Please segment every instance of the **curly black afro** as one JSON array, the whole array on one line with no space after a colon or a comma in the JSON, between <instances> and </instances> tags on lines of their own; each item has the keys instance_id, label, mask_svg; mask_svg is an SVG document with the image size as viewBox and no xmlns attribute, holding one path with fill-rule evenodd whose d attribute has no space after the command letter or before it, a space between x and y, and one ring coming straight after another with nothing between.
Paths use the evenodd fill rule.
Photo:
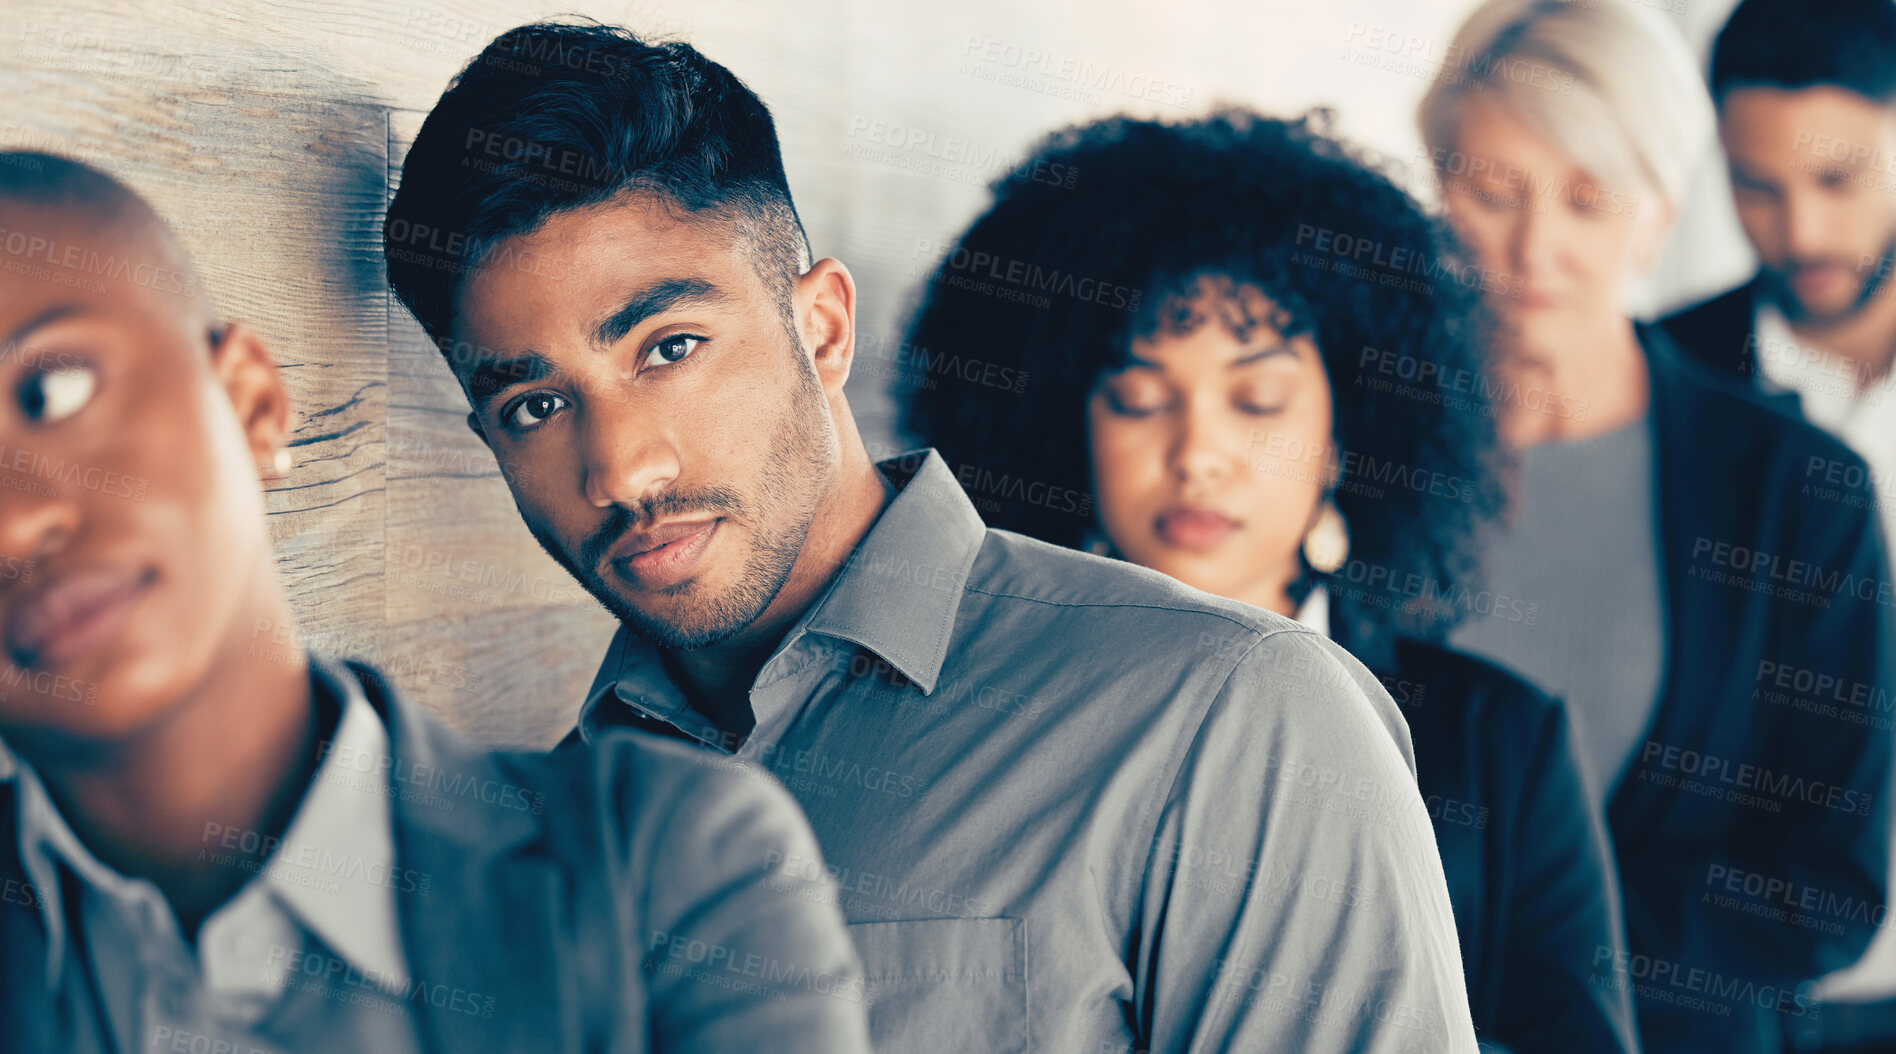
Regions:
<instances>
[{"instance_id":1,"label":"curly black afro","mask_svg":"<svg viewBox=\"0 0 1896 1054\"><path fill-rule=\"evenodd\" d=\"M1497 440L1490 366L1492 321L1482 307L1483 293L1508 292L1509 282L1475 268L1450 234L1362 153L1330 136L1324 111L1285 121L1229 108L1200 119L1171 123L1118 117L1057 131L993 187L995 201L931 272L907 336L909 361L977 362L981 368L944 371L914 387L905 426L921 441L938 449L969 488L990 525L1076 548L1093 525L1086 405L1102 375L1124 367L1133 340L1198 324L1191 308L1202 288L1252 287L1280 309L1273 323L1287 336L1310 332L1322 355L1334 395L1334 429L1345 472L1334 498L1351 529L1351 559L1342 570L1357 597L1386 594L1380 618L1402 631L1437 637L1456 619L1455 605L1432 602L1472 576L1472 544L1483 521L1502 512L1507 463ZM1082 501L1045 501L1045 495L1075 493Z\"/></svg>"}]
</instances>

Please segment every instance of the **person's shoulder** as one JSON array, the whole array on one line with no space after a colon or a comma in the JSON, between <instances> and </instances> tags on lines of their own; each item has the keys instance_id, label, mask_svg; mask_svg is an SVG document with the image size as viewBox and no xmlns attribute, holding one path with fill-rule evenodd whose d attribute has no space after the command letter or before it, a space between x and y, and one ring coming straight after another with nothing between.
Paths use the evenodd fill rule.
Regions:
<instances>
[{"instance_id":1,"label":"person's shoulder","mask_svg":"<svg viewBox=\"0 0 1896 1054\"><path fill-rule=\"evenodd\" d=\"M603 804L635 804L640 808L673 809L714 800L744 803L746 807L775 811L777 806L790 804L788 795L766 771L751 762L706 747L636 729L615 727L604 730L583 750L560 751L546 757L567 756L590 768L589 778Z\"/></svg>"},{"instance_id":2,"label":"person's shoulder","mask_svg":"<svg viewBox=\"0 0 1896 1054\"><path fill-rule=\"evenodd\" d=\"M525 785L546 792L544 814L540 819L544 851L576 867L591 868L619 893L637 892L645 903L714 876L758 872L770 861L820 860L820 852L802 811L776 778L756 764L712 749L636 729L616 727L604 730L584 746L543 753L510 752L493 756Z\"/></svg>"},{"instance_id":3,"label":"person's shoulder","mask_svg":"<svg viewBox=\"0 0 1896 1054\"><path fill-rule=\"evenodd\" d=\"M1801 458L1813 455L1840 459L1847 464L1861 461L1847 445L1790 408L1763 396L1754 385L1681 354L1676 341L1655 338L1652 329L1643 331L1660 389L1653 394L1658 413L1691 413L1694 432L1706 429L1719 431L1722 436L1703 436L1702 449L1746 450L1775 449L1779 455ZM1723 445L1732 442L1743 444L1736 448Z\"/></svg>"},{"instance_id":4,"label":"person's shoulder","mask_svg":"<svg viewBox=\"0 0 1896 1054\"><path fill-rule=\"evenodd\" d=\"M1051 616L1060 609L1115 609L1141 612L1152 634L1162 637L1169 632L1190 633L1219 629L1236 636L1257 638L1284 633L1310 633L1310 629L1282 615L1198 590L1162 573L1127 562L1070 549L1006 530L989 529L968 579L967 590L997 602L1044 606Z\"/></svg>"},{"instance_id":5,"label":"person's shoulder","mask_svg":"<svg viewBox=\"0 0 1896 1054\"><path fill-rule=\"evenodd\" d=\"M1748 324L1754 304L1754 280L1748 279L1743 283L1680 308L1660 318L1659 324L1670 330L1696 331L1708 325L1730 322L1740 318Z\"/></svg>"},{"instance_id":6,"label":"person's shoulder","mask_svg":"<svg viewBox=\"0 0 1896 1054\"><path fill-rule=\"evenodd\" d=\"M1329 637L1280 614L1200 591L1148 568L1068 549L1003 530L989 530L966 588L958 647L987 663L999 656L1014 669L1031 668L1035 678L1054 670L1075 686L1061 706L1111 709L1109 720L1147 720L1155 736L1166 728L1182 746L1211 735L1263 750L1350 754L1375 741L1408 739L1400 714L1372 673ZM970 600L986 605L970 617Z\"/></svg>"},{"instance_id":7,"label":"person's shoulder","mask_svg":"<svg viewBox=\"0 0 1896 1054\"><path fill-rule=\"evenodd\" d=\"M601 829L631 841L659 837L668 820L684 815L701 822L716 813L749 812L780 820L798 816L793 801L769 774L754 764L714 750L637 729L616 726L604 730L589 743L570 736L552 751L484 748L467 742L414 705L391 698L385 705L400 716L406 755L413 755L422 738L431 764L477 773L515 788L555 841L575 838L588 842Z\"/></svg>"},{"instance_id":8,"label":"person's shoulder","mask_svg":"<svg viewBox=\"0 0 1896 1054\"><path fill-rule=\"evenodd\" d=\"M1746 373L1750 367L1749 336L1754 324L1756 280L1752 279L1738 286L1682 308L1659 319L1656 325L1668 334L1693 359L1727 373Z\"/></svg>"},{"instance_id":9,"label":"person's shoulder","mask_svg":"<svg viewBox=\"0 0 1896 1054\"><path fill-rule=\"evenodd\" d=\"M1785 463L1801 480L1815 459L1821 462L1825 474L1867 478L1863 459L1843 441L1802 416L1763 402L1748 390L1735 390L1700 377L1701 393L1712 420L1722 420L1734 436L1752 435L1756 440L1752 449Z\"/></svg>"}]
</instances>

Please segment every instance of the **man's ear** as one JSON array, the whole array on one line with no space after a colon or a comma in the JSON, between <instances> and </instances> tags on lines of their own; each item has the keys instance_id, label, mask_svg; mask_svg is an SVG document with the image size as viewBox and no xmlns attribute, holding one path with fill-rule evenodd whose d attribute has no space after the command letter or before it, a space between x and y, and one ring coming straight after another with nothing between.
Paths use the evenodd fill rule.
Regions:
<instances>
[{"instance_id":1,"label":"man's ear","mask_svg":"<svg viewBox=\"0 0 1896 1054\"><path fill-rule=\"evenodd\" d=\"M287 441L291 412L290 400L279 369L259 336L245 326L233 323L225 327L213 347L212 356L213 369L224 387L246 439L254 463L264 467L277 463Z\"/></svg>"},{"instance_id":2,"label":"man's ear","mask_svg":"<svg viewBox=\"0 0 1896 1054\"><path fill-rule=\"evenodd\" d=\"M855 289L853 278L841 262L832 257L818 261L793 283L792 300L800 336L812 360L826 394L833 397L841 394L853 361Z\"/></svg>"}]
</instances>

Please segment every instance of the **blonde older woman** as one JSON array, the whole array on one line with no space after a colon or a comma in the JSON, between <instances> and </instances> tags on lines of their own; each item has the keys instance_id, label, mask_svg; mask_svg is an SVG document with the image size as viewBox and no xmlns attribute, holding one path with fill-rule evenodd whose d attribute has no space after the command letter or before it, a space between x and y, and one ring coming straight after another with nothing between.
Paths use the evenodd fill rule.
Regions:
<instances>
[{"instance_id":1,"label":"blonde older woman","mask_svg":"<svg viewBox=\"0 0 1896 1054\"><path fill-rule=\"evenodd\" d=\"M1871 937L1873 909L1813 916L1806 903L1880 905L1887 861L1883 795L1889 764L1888 736L1853 718L1862 707L1814 696L1816 682L1891 686L1892 625L1883 541L1862 494L1818 497L1812 472L1860 465L1852 453L1810 426L1775 413L1685 361L1661 333L1628 317L1623 294L1654 258L1712 129L1712 112L1690 53L1665 22L1620 0L1494 0L1478 9L1455 38L1452 66L1424 98L1418 120L1436 164L1448 216L1496 280L1484 284L1505 324L1507 353L1493 380L1504 436L1521 454L1515 513L1484 545L1485 586L1538 605L1533 623L1469 619L1450 640L1514 668L1566 700L1591 789L1604 802L1620 868L1631 956L1598 963L1597 983L1631 987L1646 1050L1778 1051L1793 1022L1820 1012L1799 985L1855 958Z\"/></svg>"}]
</instances>

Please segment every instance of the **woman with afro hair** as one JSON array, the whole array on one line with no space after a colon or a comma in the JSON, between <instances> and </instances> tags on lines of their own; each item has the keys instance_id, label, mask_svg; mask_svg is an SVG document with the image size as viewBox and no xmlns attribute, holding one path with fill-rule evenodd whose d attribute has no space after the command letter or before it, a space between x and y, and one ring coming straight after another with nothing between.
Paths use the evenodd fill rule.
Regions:
<instances>
[{"instance_id":1,"label":"woman with afro hair","mask_svg":"<svg viewBox=\"0 0 1896 1054\"><path fill-rule=\"evenodd\" d=\"M1155 568L1198 588L1295 618L1334 638L1380 677L1409 720L1418 773L1449 885L1475 1024L1484 1044L1521 1052L1637 1050L1625 991L1592 982L1596 963L1625 947L1602 816L1582 785L1562 706L1498 666L1442 647L1441 638L1461 618L1535 618L1531 605L1482 591L1472 579L1471 538L1502 506L1504 464L1490 401L1485 293L1509 281L1468 264L1447 232L1367 160L1326 133L1324 114L1288 121L1226 111L1180 124L1116 118L1057 132L994 188L995 200L931 273L908 335L911 357L979 360L981 370L933 371L910 397L908 427L947 459L990 525Z\"/></svg>"}]
</instances>

